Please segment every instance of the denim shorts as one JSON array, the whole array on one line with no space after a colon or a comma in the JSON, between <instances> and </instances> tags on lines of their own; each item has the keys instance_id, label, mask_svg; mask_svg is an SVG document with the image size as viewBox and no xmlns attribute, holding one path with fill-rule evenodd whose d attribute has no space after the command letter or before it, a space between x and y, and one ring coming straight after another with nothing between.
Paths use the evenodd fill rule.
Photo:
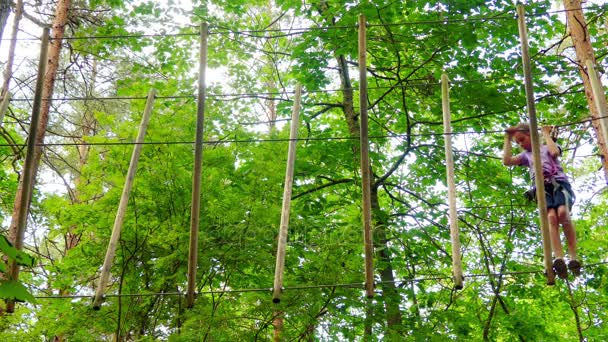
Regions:
<instances>
[{"instance_id":1,"label":"denim shorts","mask_svg":"<svg viewBox=\"0 0 608 342\"><path fill-rule=\"evenodd\" d=\"M567 205L570 210L573 205L575 200L575 196L572 190L570 183L566 181L554 181L549 183L545 183L545 193L547 208L557 208L562 205Z\"/></svg>"}]
</instances>

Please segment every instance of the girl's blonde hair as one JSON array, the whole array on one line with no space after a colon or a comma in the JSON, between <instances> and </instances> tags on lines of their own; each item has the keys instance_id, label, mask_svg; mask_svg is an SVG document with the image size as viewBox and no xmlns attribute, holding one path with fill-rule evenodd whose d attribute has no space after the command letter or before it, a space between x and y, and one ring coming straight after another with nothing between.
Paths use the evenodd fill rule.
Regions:
<instances>
[{"instance_id":1,"label":"girl's blonde hair","mask_svg":"<svg viewBox=\"0 0 608 342\"><path fill-rule=\"evenodd\" d=\"M528 135L530 135L530 128L529 124L525 123L520 123L507 129L507 132L512 135L513 134L518 131Z\"/></svg>"}]
</instances>

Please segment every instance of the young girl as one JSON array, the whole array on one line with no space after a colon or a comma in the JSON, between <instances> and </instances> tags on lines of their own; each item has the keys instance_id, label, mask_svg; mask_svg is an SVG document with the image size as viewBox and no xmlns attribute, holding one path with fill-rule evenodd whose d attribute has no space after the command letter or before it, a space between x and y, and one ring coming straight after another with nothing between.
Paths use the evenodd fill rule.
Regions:
<instances>
[{"instance_id":1,"label":"young girl","mask_svg":"<svg viewBox=\"0 0 608 342\"><path fill-rule=\"evenodd\" d=\"M544 126L541 131L546 145L541 145L540 150L546 198L548 218L550 229L551 242L554 255L553 268L560 279L567 279L567 268L576 276L580 274L581 263L577 260L576 249L576 235L574 226L571 220L569 212L574 202L574 195L567 177L562 168L558 159L561 151L550 136L551 126ZM515 165L528 167L534 185L535 172L533 162L530 132L529 124L521 123L507 129L505 133L503 163L508 166ZM561 223L567 241L570 260L567 266L564 260L564 254L561 242L559 228ZM511 152L511 139L525 150L514 157Z\"/></svg>"}]
</instances>

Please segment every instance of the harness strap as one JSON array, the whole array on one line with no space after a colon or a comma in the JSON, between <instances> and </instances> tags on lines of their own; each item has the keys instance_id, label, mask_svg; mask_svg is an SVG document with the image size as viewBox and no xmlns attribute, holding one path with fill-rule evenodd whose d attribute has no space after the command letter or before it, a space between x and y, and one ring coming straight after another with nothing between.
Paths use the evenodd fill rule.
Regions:
<instances>
[{"instance_id":1,"label":"harness strap","mask_svg":"<svg viewBox=\"0 0 608 342\"><path fill-rule=\"evenodd\" d=\"M552 185L552 195L554 195L559 191L563 192L564 198L566 203L565 204L569 210L571 209L571 205L574 201L574 200L570 192L564 187L553 177L550 180L550 182L545 182Z\"/></svg>"}]
</instances>

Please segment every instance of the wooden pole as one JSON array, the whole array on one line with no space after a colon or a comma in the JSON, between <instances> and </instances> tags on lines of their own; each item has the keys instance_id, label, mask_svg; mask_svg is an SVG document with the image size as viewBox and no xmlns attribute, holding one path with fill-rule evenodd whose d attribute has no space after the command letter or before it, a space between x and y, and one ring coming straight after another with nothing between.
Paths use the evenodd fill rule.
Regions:
<instances>
[{"instance_id":1,"label":"wooden pole","mask_svg":"<svg viewBox=\"0 0 608 342\"><path fill-rule=\"evenodd\" d=\"M608 115L606 106L604 105L606 102L605 92L598 75L595 69L593 61L587 60L586 62L587 70L592 88L594 101L600 119L600 123L604 137L604 141L608 141Z\"/></svg>"},{"instance_id":2,"label":"wooden pole","mask_svg":"<svg viewBox=\"0 0 608 342\"><path fill-rule=\"evenodd\" d=\"M121 196L111 236L106 253L93 303L93 307L96 311L100 309L106 285L110 276L110 272L121 231L128 203L130 193L134 180L147 128L151 115L156 94L156 89L151 89L148 94L147 100L132 154L127 175Z\"/></svg>"},{"instance_id":3,"label":"wooden pole","mask_svg":"<svg viewBox=\"0 0 608 342\"><path fill-rule=\"evenodd\" d=\"M49 40L50 28L43 28L38 70L32 113L27 142L27 148L22 175L23 179L23 191L24 195L21 198L16 220L16 238L13 242L16 249L21 250L23 246L23 242L27 223L27 218L29 210L29 200L31 196L34 180L35 157L36 139L40 119L44 79L47 67L48 60ZM10 279L17 280L19 276L19 265L13 261L10 265ZM15 307L11 304L9 312ZM8 95L8 91L5 98L8 99ZM8 105L8 100L5 103Z\"/></svg>"},{"instance_id":4,"label":"wooden pole","mask_svg":"<svg viewBox=\"0 0 608 342\"><path fill-rule=\"evenodd\" d=\"M366 280L365 284L366 292L366 296L371 299L374 295L373 245L371 206L371 174L369 156L369 146L368 127L367 94L366 45L366 20L365 16L359 15L359 28L358 43L359 52L358 56L359 62L359 75L360 89L359 93L360 115L360 157L362 194L363 224Z\"/></svg>"},{"instance_id":5,"label":"wooden pole","mask_svg":"<svg viewBox=\"0 0 608 342\"><path fill-rule=\"evenodd\" d=\"M11 93L7 91L2 99L1 103L0 104L0 127L4 126L3 125L3 119L8 109L10 98L11 100Z\"/></svg>"},{"instance_id":6,"label":"wooden pole","mask_svg":"<svg viewBox=\"0 0 608 342\"><path fill-rule=\"evenodd\" d=\"M199 69L197 108L196 135L192 190L191 218L190 233L188 267L188 280L186 296L186 308L192 308L194 304L198 255L198 242L200 215L201 180L202 172L203 144L204 123L206 92L205 78L206 74L207 56L207 49L208 27L207 23L202 23L200 29Z\"/></svg>"},{"instance_id":7,"label":"wooden pole","mask_svg":"<svg viewBox=\"0 0 608 342\"><path fill-rule=\"evenodd\" d=\"M555 275L552 268L552 250L549 229L548 215L544 187L544 181L540 151L540 140L538 132L538 128L535 103L531 74L531 65L528 47L527 30L525 20L525 11L523 5L517 5L519 34L521 40L522 58L524 71L525 89L527 101L527 107L530 123L530 132L535 174L536 197L539 210L540 224L542 233L544 253L544 262L548 285L553 285L555 282Z\"/></svg>"},{"instance_id":8,"label":"wooden pole","mask_svg":"<svg viewBox=\"0 0 608 342\"><path fill-rule=\"evenodd\" d=\"M292 115L290 133L290 141L289 145L283 197L280 226L276 259L275 274L273 292L273 303L279 303L282 291L285 259L288 230L290 211L291 197L292 193L296 151L298 132L300 105L302 88L300 84L296 87L294 103L292 111Z\"/></svg>"},{"instance_id":9,"label":"wooden pole","mask_svg":"<svg viewBox=\"0 0 608 342\"><path fill-rule=\"evenodd\" d=\"M454 164L452 146L451 116L449 102L449 82L447 74L442 74L441 78L442 86L442 106L443 112L444 134L446 162L448 192L449 214L451 238L452 250L452 265L453 269L454 285L456 289L463 289L463 277L460 247L458 220L456 205L456 192Z\"/></svg>"}]
</instances>

